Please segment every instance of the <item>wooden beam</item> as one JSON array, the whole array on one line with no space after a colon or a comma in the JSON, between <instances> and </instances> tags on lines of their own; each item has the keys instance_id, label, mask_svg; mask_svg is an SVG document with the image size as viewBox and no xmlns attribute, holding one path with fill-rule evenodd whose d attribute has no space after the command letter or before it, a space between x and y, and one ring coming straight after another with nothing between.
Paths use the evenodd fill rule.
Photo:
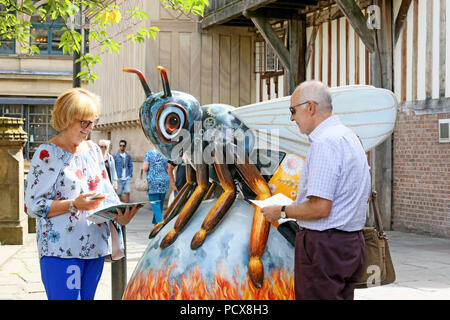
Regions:
<instances>
[{"instance_id":1,"label":"wooden beam","mask_svg":"<svg viewBox=\"0 0 450 320\"><path fill-rule=\"evenodd\" d=\"M445 97L446 81L446 28L448 21L446 21L446 0L440 0L440 31L439 40L440 38L439 53L440 51L439 58L439 66L440 64L439 71L439 97L441 98Z\"/></svg>"},{"instance_id":2,"label":"wooden beam","mask_svg":"<svg viewBox=\"0 0 450 320\"><path fill-rule=\"evenodd\" d=\"M370 75L371 85L393 91L393 29L392 0L374 0L373 4L378 6L381 10L380 21L381 28L374 31L377 41L377 49L370 54L371 69ZM371 166L372 186L378 191L379 195L383 224L386 230L390 230L392 222L392 183L393 179L392 174L392 164L393 160L392 149L392 139L390 136L388 139L371 151Z\"/></svg>"},{"instance_id":3,"label":"wooden beam","mask_svg":"<svg viewBox=\"0 0 450 320\"><path fill-rule=\"evenodd\" d=\"M282 41L277 35L269 22L269 19L257 16L253 13L246 10L243 12L244 16L245 16L251 19L264 39L274 50L284 67L287 72L291 72L289 52Z\"/></svg>"},{"instance_id":4,"label":"wooden beam","mask_svg":"<svg viewBox=\"0 0 450 320\"><path fill-rule=\"evenodd\" d=\"M403 27L406 20L407 14L412 1L413 0L402 0L402 1L397 17L395 21L394 34L394 46L395 46L400 36Z\"/></svg>"},{"instance_id":5,"label":"wooden beam","mask_svg":"<svg viewBox=\"0 0 450 320\"><path fill-rule=\"evenodd\" d=\"M324 10L317 9L315 10L316 14L314 15L309 15L306 20L307 27L319 25L325 22L343 17L344 15L338 6L332 6ZM356 0L357 5L362 9L366 8L372 4L372 0Z\"/></svg>"},{"instance_id":6,"label":"wooden beam","mask_svg":"<svg viewBox=\"0 0 450 320\"><path fill-rule=\"evenodd\" d=\"M307 46L305 62L307 66L308 64L315 45L315 39L316 39L319 27L318 25L314 26Z\"/></svg>"},{"instance_id":7,"label":"wooden beam","mask_svg":"<svg viewBox=\"0 0 450 320\"><path fill-rule=\"evenodd\" d=\"M291 10L284 9L272 8L264 7L251 12L256 15L262 17L268 18L271 19L292 20L304 20L306 19L306 15L302 14L298 14L298 10L289 9Z\"/></svg>"},{"instance_id":8,"label":"wooden beam","mask_svg":"<svg viewBox=\"0 0 450 320\"><path fill-rule=\"evenodd\" d=\"M306 49L306 28L305 21L293 20L289 20L289 53L291 72L288 73L288 81L287 86L288 94L292 94L298 84L306 80L306 75L305 53Z\"/></svg>"},{"instance_id":9,"label":"wooden beam","mask_svg":"<svg viewBox=\"0 0 450 320\"><path fill-rule=\"evenodd\" d=\"M239 1L234 1L224 6L217 9L210 14L206 16L202 19L201 24L202 29L210 27L217 24L222 24L233 19L242 15L242 12L246 10L255 10L261 7L274 2L277 0L241 0Z\"/></svg>"},{"instance_id":10,"label":"wooden beam","mask_svg":"<svg viewBox=\"0 0 450 320\"><path fill-rule=\"evenodd\" d=\"M365 18L362 12L360 7L356 4L355 0L336 0L336 3L349 21L355 31L359 36L363 42L370 52L374 52L375 50L374 31L369 29Z\"/></svg>"}]
</instances>

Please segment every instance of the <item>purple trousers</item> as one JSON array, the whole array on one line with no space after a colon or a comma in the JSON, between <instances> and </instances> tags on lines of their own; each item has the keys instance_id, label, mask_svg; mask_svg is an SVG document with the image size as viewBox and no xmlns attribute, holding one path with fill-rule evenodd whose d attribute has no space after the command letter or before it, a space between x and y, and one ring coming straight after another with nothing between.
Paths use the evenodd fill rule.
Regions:
<instances>
[{"instance_id":1,"label":"purple trousers","mask_svg":"<svg viewBox=\"0 0 450 320\"><path fill-rule=\"evenodd\" d=\"M350 232L345 232L332 229L324 231L316 231L305 229L298 231L296 236L295 251L295 295L297 300L337 300L353 300L355 285L362 271L364 261L365 245L364 237L362 231Z\"/></svg>"}]
</instances>

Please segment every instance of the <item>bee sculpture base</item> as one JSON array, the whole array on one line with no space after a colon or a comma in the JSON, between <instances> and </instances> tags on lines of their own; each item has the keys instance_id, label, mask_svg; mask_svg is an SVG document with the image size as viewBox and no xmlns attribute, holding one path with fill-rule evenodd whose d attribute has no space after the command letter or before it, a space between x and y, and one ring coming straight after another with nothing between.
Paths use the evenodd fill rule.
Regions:
<instances>
[{"instance_id":1,"label":"bee sculpture base","mask_svg":"<svg viewBox=\"0 0 450 320\"><path fill-rule=\"evenodd\" d=\"M265 268L263 286L258 290L253 284L249 277L247 268L249 260L248 251L254 208L244 200L237 199L222 220L210 234L201 247L195 250L190 247L191 239L199 229L206 215L217 199L204 200L190 221L179 235L177 240L172 245L165 249L161 249L159 245L163 237L172 229L176 219L169 222L156 237L150 240L147 248L136 267L124 293L123 299L130 300L167 300L171 299L182 300L237 300L294 299L294 248L272 225L265 252L261 259Z\"/></svg>"}]
</instances>

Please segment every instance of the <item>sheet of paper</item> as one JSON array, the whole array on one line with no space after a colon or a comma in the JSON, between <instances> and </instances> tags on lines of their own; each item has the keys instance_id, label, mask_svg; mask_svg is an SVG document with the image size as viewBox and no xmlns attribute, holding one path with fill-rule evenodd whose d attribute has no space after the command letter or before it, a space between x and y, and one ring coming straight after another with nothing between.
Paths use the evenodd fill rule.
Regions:
<instances>
[{"instance_id":1,"label":"sheet of paper","mask_svg":"<svg viewBox=\"0 0 450 320\"><path fill-rule=\"evenodd\" d=\"M287 205L285 206L292 204L294 201L290 198L281 193L277 194L264 200L248 200L250 201L256 205L261 208L263 208L267 206L278 205ZM296 221L296 219L288 218L284 219L280 218L278 221L279 224L281 224L288 221Z\"/></svg>"},{"instance_id":2,"label":"sheet of paper","mask_svg":"<svg viewBox=\"0 0 450 320\"><path fill-rule=\"evenodd\" d=\"M275 195L264 200L248 200L250 201L256 205L261 208L263 208L267 206L278 205L289 205L293 203L294 201L290 198L281 193L279 193Z\"/></svg>"}]
</instances>

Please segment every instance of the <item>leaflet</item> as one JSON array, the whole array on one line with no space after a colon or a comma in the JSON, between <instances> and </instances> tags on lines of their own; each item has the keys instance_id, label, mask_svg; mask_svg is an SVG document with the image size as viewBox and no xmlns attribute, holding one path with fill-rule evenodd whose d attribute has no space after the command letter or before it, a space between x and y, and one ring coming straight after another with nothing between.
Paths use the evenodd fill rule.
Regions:
<instances>
[{"instance_id":1,"label":"leaflet","mask_svg":"<svg viewBox=\"0 0 450 320\"><path fill-rule=\"evenodd\" d=\"M290 198L281 193L278 193L273 196L268 198L264 200L248 200L250 201L259 207L262 208L269 206L277 205L286 206L292 204L294 201ZM280 218L278 221L279 224L281 224L288 221L296 221L296 219L288 218L284 219Z\"/></svg>"},{"instance_id":2,"label":"leaflet","mask_svg":"<svg viewBox=\"0 0 450 320\"><path fill-rule=\"evenodd\" d=\"M264 200L248 200L250 201L256 205L261 208L263 208L267 206L280 205L289 205L293 203L294 201L290 198L281 193L279 193L275 195Z\"/></svg>"},{"instance_id":3,"label":"leaflet","mask_svg":"<svg viewBox=\"0 0 450 320\"><path fill-rule=\"evenodd\" d=\"M106 222L115 218L116 217L110 213L117 213L117 209L120 209L123 213L126 209L126 206L134 207L132 206L136 205L140 205L144 206L146 204L160 202L158 201L144 201L144 202L122 203L104 208L101 209L97 211L91 212L90 211L88 217L87 215L87 220L91 222L96 224L100 224Z\"/></svg>"}]
</instances>

